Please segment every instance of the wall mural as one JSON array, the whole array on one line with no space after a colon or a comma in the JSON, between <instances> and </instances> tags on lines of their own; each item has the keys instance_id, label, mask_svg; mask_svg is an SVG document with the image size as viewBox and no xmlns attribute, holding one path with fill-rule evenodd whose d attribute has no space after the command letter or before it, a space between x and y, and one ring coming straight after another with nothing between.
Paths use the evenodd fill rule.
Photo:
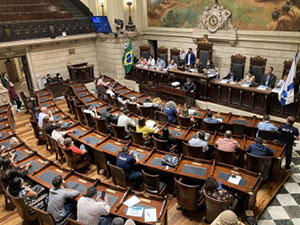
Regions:
<instances>
[{"instance_id":1,"label":"wall mural","mask_svg":"<svg viewBox=\"0 0 300 225\"><path fill-rule=\"evenodd\" d=\"M202 12L211 7L215 3L230 9L232 13L232 19L234 27L240 30L259 30L282 31L300 31L300 0L147 0L148 26L153 27L164 27L187 28L196 28L202 19Z\"/></svg>"}]
</instances>

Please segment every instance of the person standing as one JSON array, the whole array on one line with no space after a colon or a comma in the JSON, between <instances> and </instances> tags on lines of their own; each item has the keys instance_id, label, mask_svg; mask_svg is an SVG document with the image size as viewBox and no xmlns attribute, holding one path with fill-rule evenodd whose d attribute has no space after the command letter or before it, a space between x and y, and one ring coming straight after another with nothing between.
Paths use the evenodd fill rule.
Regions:
<instances>
[{"instance_id":1,"label":"person standing","mask_svg":"<svg viewBox=\"0 0 300 225\"><path fill-rule=\"evenodd\" d=\"M9 82L8 85L7 89L8 89L10 97L12 101L12 102L16 102L17 106L17 112L21 110L22 102L21 102L19 97L16 91L13 83L11 82Z\"/></svg>"},{"instance_id":2,"label":"person standing","mask_svg":"<svg viewBox=\"0 0 300 225\"><path fill-rule=\"evenodd\" d=\"M188 52L185 57L185 65L189 67L189 68L193 68L195 63L196 58L194 53L193 52L191 47L190 49L189 47Z\"/></svg>"}]
</instances>

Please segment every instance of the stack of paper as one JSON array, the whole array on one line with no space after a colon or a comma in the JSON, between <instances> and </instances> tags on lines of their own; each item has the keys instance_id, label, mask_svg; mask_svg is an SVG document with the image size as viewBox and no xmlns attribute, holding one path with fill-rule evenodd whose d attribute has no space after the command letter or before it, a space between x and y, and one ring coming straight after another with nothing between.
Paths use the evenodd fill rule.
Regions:
<instances>
[{"instance_id":1,"label":"stack of paper","mask_svg":"<svg viewBox=\"0 0 300 225\"><path fill-rule=\"evenodd\" d=\"M153 128L155 127L156 123L155 121L151 120L147 120L145 125L148 127Z\"/></svg>"},{"instance_id":2,"label":"stack of paper","mask_svg":"<svg viewBox=\"0 0 300 225\"><path fill-rule=\"evenodd\" d=\"M236 185L238 185L241 179L241 177L239 177L241 176L231 175L228 180L228 182L232 183Z\"/></svg>"},{"instance_id":3,"label":"stack of paper","mask_svg":"<svg viewBox=\"0 0 300 225\"><path fill-rule=\"evenodd\" d=\"M194 109L188 109L188 114L192 114L197 110Z\"/></svg>"},{"instance_id":4,"label":"stack of paper","mask_svg":"<svg viewBox=\"0 0 300 225\"><path fill-rule=\"evenodd\" d=\"M250 83L245 83L240 86L244 87L249 87L250 85Z\"/></svg>"},{"instance_id":5,"label":"stack of paper","mask_svg":"<svg viewBox=\"0 0 300 225\"><path fill-rule=\"evenodd\" d=\"M142 217L144 209L145 208L139 207L128 207L128 209L126 215L131 216L138 217Z\"/></svg>"},{"instance_id":6,"label":"stack of paper","mask_svg":"<svg viewBox=\"0 0 300 225\"><path fill-rule=\"evenodd\" d=\"M265 90L269 87L267 86L261 85L257 87L257 89L261 90Z\"/></svg>"},{"instance_id":7,"label":"stack of paper","mask_svg":"<svg viewBox=\"0 0 300 225\"><path fill-rule=\"evenodd\" d=\"M223 79L219 82L224 83L228 83L230 81L226 79Z\"/></svg>"},{"instance_id":8,"label":"stack of paper","mask_svg":"<svg viewBox=\"0 0 300 225\"><path fill-rule=\"evenodd\" d=\"M145 209L144 215L145 213L144 219L145 217L145 222L155 222L157 221L156 210L155 208L150 208L152 209Z\"/></svg>"},{"instance_id":9,"label":"stack of paper","mask_svg":"<svg viewBox=\"0 0 300 225\"><path fill-rule=\"evenodd\" d=\"M124 205L128 206L126 207L131 207L139 203L140 201L139 197L138 199L135 195L131 197L131 198L124 202Z\"/></svg>"},{"instance_id":10,"label":"stack of paper","mask_svg":"<svg viewBox=\"0 0 300 225\"><path fill-rule=\"evenodd\" d=\"M279 88L275 88L271 90L273 91L271 92L275 93L279 93L281 89Z\"/></svg>"}]
</instances>

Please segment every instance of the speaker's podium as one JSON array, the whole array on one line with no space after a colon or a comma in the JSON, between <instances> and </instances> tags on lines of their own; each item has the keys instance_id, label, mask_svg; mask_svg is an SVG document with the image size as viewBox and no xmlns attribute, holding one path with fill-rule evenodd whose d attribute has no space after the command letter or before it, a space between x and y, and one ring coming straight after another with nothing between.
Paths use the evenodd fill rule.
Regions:
<instances>
[{"instance_id":1,"label":"speaker's podium","mask_svg":"<svg viewBox=\"0 0 300 225\"><path fill-rule=\"evenodd\" d=\"M80 64L76 64L68 66L69 76L70 74L70 80L75 81L81 81L85 83L92 82L94 81L94 64L88 65L88 63L82 63Z\"/></svg>"}]
</instances>

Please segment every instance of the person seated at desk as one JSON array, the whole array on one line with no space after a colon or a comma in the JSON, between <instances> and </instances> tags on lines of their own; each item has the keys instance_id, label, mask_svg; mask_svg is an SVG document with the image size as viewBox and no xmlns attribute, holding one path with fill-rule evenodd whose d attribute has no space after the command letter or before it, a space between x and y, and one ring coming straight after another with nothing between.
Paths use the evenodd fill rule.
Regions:
<instances>
[{"instance_id":1,"label":"person seated at desk","mask_svg":"<svg viewBox=\"0 0 300 225\"><path fill-rule=\"evenodd\" d=\"M263 145L263 139L260 137L256 137L255 140L255 144L249 144L251 145L247 148L247 152L253 155L260 156L272 156L274 155L274 151L267 146Z\"/></svg>"},{"instance_id":2,"label":"person seated at desk","mask_svg":"<svg viewBox=\"0 0 300 225\"><path fill-rule=\"evenodd\" d=\"M144 104L143 102L143 107L150 107L159 108L159 105L153 102L151 102L151 98L149 97L148 96L145 100Z\"/></svg>"},{"instance_id":3,"label":"person seated at desk","mask_svg":"<svg viewBox=\"0 0 300 225\"><path fill-rule=\"evenodd\" d=\"M106 87L111 83L109 82L105 82L104 80L104 76L102 75L100 75L99 79L97 81L97 86L102 86Z\"/></svg>"},{"instance_id":4,"label":"person seated at desk","mask_svg":"<svg viewBox=\"0 0 300 225\"><path fill-rule=\"evenodd\" d=\"M162 111L163 112L167 114L168 116L168 120L170 123L174 123L176 122L177 114L178 113L176 107L176 103L173 101L168 101Z\"/></svg>"},{"instance_id":5,"label":"person seated at desk","mask_svg":"<svg viewBox=\"0 0 300 225\"><path fill-rule=\"evenodd\" d=\"M134 104L138 107L136 108L140 108L140 105L137 101L137 97L132 97L129 102L129 103ZM150 101L151 103L151 98Z\"/></svg>"},{"instance_id":6,"label":"person seated at desk","mask_svg":"<svg viewBox=\"0 0 300 225\"><path fill-rule=\"evenodd\" d=\"M152 55L150 55L148 61L147 62L147 66L152 67L156 66L155 65L155 60Z\"/></svg>"},{"instance_id":7,"label":"person seated at desk","mask_svg":"<svg viewBox=\"0 0 300 225\"><path fill-rule=\"evenodd\" d=\"M210 224L213 225L241 225L245 225L245 224L239 221L238 218L235 213L230 210L226 210L224 211L218 215L218 217ZM254 223L252 224L256 224L258 223ZM254 220L255 222L255 219Z\"/></svg>"},{"instance_id":8,"label":"person seated at desk","mask_svg":"<svg viewBox=\"0 0 300 225\"><path fill-rule=\"evenodd\" d=\"M231 82L239 82L241 78L239 76L235 71L236 70L231 69L230 71L223 79L229 80Z\"/></svg>"},{"instance_id":9,"label":"person seated at desk","mask_svg":"<svg viewBox=\"0 0 300 225\"><path fill-rule=\"evenodd\" d=\"M193 68L195 63L196 58L194 53L193 52L191 47L190 49L189 47L188 52L185 57L185 65L189 67L189 68Z\"/></svg>"},{"instance_id":10,"label":"person seated at desk","mask_svg":"<svg viewBox=\"0 0 300 225\"><path fill-rule=\"evenodd\" d=\"M47 73L46 78L46 83L49 84L54 82L54 80L49 73L48 75Z\"/></svg>"},{"instance_id":11,"label":"person seated at desk","mask_svg":"<svg viewBox=\"0 0 300 225\"><path fill-rule=\"evenodd\" d=\"M167 144L167 148L169 149L173 146L175 145L176 139L169 134L169 130L166 126L164 129L163 127L163 132L159 137L160 140L164 140L168 141Z\"/></svg>"},{"instance_id":12,"label":"person seated at desk","mask_svg":"<svg viewBox=\"0 0 300 225\"><path fill-rule=\"evenodd\" d=\"M257 137L258 135L259 130L263 130L276 132L279 129L276 126L271 123L270 124L270 119L269 115L265 115L264 114L263 121L258 123L257 128L258 128Z\"/></svg>"},{"instance_id":13,"label":"person seated at desk","mask_svg":"<svg viewBox=\"0 0 300 225\"><path fill-rule=\"evenodd\" d=\"M145 118L141 117L143 118L139 118L138 123L136 126L136 132L139 132L143 134L143 138L145 139L146 138L151 134L154 133L157 128L156 126L153 128L149 128L151 127L146 126L146 123Z\"/></svg>"},{"instance_id":14,"label":"person seated at desk","mask_svg":"<svg viewBox=\"0 0 300 225\"><path fill-rule=\"evenodd\" d=\"M83 111L84 113L88 113L89 114L94 118L99 118L102 116L98 115L96 108L90 105L86 105Z\"/></svg>"},{"instance_id":15,"label":"person seated at desk","mask_svg":"<svg viewBox=\"0 0 300 225\"><path fill-rule=\"evenodd\" d=\"M164 60L160 58L160 56L157 57L157 63L156 61L155 67L158 68L162 69L166 67L165 61Z\"/></svg>"},{"instance_id":16,"label":"person seated at desk","mask_svg":"<svg viewBox=\"0 0 300 225\"><path fill-rule=\"evenodd\" d=\"M281 89L286 82L288 77L288 75L286 74L284 74L281 80L280 79L276 86L276 88L277 88Z\"/></svg>"},{"instance_id":17,"label":"person seated at desk","mask_svg":"<svg viewBox=\"0 0 300 225\"><path fill-rule=\"evenodd\" d=\"M233 196L224 189L221 187L220 189L217 180L213 177L212 176L208 178L207 179L204 184L203 187L200 192L201 194L205 194L212 198L213 198L220 201L228 201L233 199Z\"/></svg>"},{"instance_id":18,"label":"person seated at desk","mask_svg":"<svg viewBox=\"0 0 300 225\"><path fill-rule=\"evenodd\" d=\"M118 94L117 97L118 95L117 100L121 105L121 110L122 110L127 102L131 102L130 101L129 99L125 99L125 98Z\"/></svg>"},{"instance_id":19,"label":"person seated at desk","mask_svg":"<svg viewBox=\"0 0 300 225\"><path fill-rule=\"evenodd\" d=\"M61 146L63 146L64 142L64 135L68 132L62 131L61 130L61 125L62 124L59 123L55 124L54 129L55 130L53 130L51 135L54 140Z\"/></svg>"},{"instance_id":20,"label":"person seated at desk","mask_svg":"<svg viewBox=\"0 0 300 225\"><path fill-rule=\"evenodd\" d=\"M228 152L235 152L236 150L236 149L240 148L240 146L238 142L232 138L232 132L229 130L227 130L224 135L224 138L219 138L216 143L216 145L218 148L220 150Z\"/></svg>"},{"instance_id":21,"label":"person seated at desk","mask_svg":"<svg viewBox=\"0 0 300 225\"><path fill-rule=\"evenodd\" d=\"M80 192L76 190L70 189L68 187L67 183L64 182L61 175L58 175L53 178L52 182L53 188L50 189L49 194L49 199L48 203L47 212L51 214L55 222L58 223L62 221L70 215L75 208L77 203L71 202L66 203L67 198L68 199L73 199L80 195Z\"/></svg>"},{"instance_id":22,"label":"person seated at desk","mask_svg":"<svg viewBox=\"0 0 300 225\"><path fill-rule=\"evenodd\" d=\"M203 73L204 72L203 69L205 69L202 63L198 57L195 62L195 68L196 68L198 73Z\"/></svg>"},{"instance_id":23,"label":"person seated at desk","mask_svg":"<svg viewBox=\"0 0 300 225\"><path fill-rule=\"evenodd\" d=\"M42 129L44 129L47 134L51 135L53 130L55 129L55 125L54 121L50 121L49 117L47 116L43 118L43 125Z\"/></svg>"},{"instance_id":24,"label":"person seated at desk","mask_svg":"<svg viewBox=\"0 0 300 225\"><path fill-rule=\"evenodd\" d=\"M123 150L118 154L116 165L124 170L127 179L132 182L136 182L135 187L139 188L140 185L142 181L142 173L138 171L133 170L133 166L139 162L139 160L136 151L129 151L129 147L125 146L121 149Z\"/></svg>"},{"instance_id":25,"label":"person seated at desk","mask_svg":"<svg viewBox=\"0 0 300 225\"><path fill-rule=\"evenodd\" d=\"M63 82L63 78L60 73L57 73L56 76L56 81L59 82Z\"/></svg>"},{"instance_id":26,"label":"person seated at desk","mask_svg":"<svg viewBox=\"0 0 300 225\"><path fill-rule=\"evenodd\" d=\"M73 142L71 138L69 137L67 138L65 138L63 144L63 149L67 150L71 150L74 155L80 155L82 156L88 153L83 144L81 144L80 148L79 148L73 144Z\"/></svg>"},{"instance_id":27,"label":"person seated at desk","mask_svg":"<svg viewBox=\"0 0 300 225\"><path fill-rule=\"evenodd\" d=\"M110 125L110 123L112 123L116 124L117 122L118 117L111 114L112 107L110 106L106 107L108 108L102 110L101 118L105 120L106 125Z\"/></svg>"},{"instance_id":28,"label":"person seated at desk","mask_svg":"<svg viewBox=\"0 0 300 225\"><path fill-rule=\"evenodd\" d=\"M110 208L108 196L105 194L102 198L102 194L99 194L98 198L97 196L97 189L94 187L89 187L87 190L86 194L79 199L77 205L77 221L84 225L101 225L110 224L112 219L111 217L103 217L109 215L110 211Z\"/></svg>"},{"instance_id":29,"label":"person seated at desk","mask_svg":"<svg viewBox=\"0 0 300 225\"><path fill-rule=\"evenodd\" d=\"M210 110L209 112L208 110L207 117L203 119L204 122L211 123L219 123L219 121L217 119L213 118L213 114Z\"/></svg>"},{"instance_id":30,"label":"person seated at desk","mask_svg":"<svg viewBox=\"0 0 300 225\"><path fill-rule=\"evenodd\" d=\"M263 75L262 79L260 84L266 86L271 87L269 88L274 88L276 80L276 76L272 73L273 71L273 67L269 67L267 73Z\"/></svg>"},{"instance_id":31,"label":"person seated at desk","mask_svg":"<svg viewBox=\"0 0 300 225\"><path fill-rule=\"evenodd\" d=\"M207 62L206 70L207 68L207 70L210 69L215 69L215 65L211 59L210 58Z\"/></svg>"},{"instance_id":32,"label":"person seated at desk","mask_svg":"<svg viewBox=\"0 0 300 225\"><path fill-rule=\"evenodd\" d=\"M185 102L182 111L181 109L179 116L183 117L184 118L190 118L191 122L194 122L195 121L193 117L190 116L188 108L186 103Z\"/></svg>"},{"instance_id":33,"label":"person seated at desk","mask_svg":"<svg viewBox=\"0 0 300 225\"><path fill-rule=\"evenodd\" d=\"M192 82L190 78L187 78L185 83L184 84L182 88L183 91L188 92L194 93L196 90L196 84L193 82Z\"/></svg>"},{"instance_id":34,"label":"person seated at desk","mask_svg":"<svg viewBox=\"0 0 300 225\"><path fill-rule=\"evenodd\" d=\"M205 133L201 131L198 131L195 136L194 138L193 136L193 138L189 140L188 144L194 147L203 147L203 152L207 151L208 149L208 145L207 141L204 140L205 136Z\"/></svg>"},{"instance_id":35,"label":"person seated at desk","mask_svg":"<svg viewBox=\"0 0 300 225\"><path fill-rule=\"evenodd\" d=\"M128 117L128 114L131 112L128 110L124 110L121 115L120 115L118 119L117 126L120 126L125 127L125 131L128 132L129 132L129 126L134 127L136 126L135 121Z\"/></svg>"},{"instance_id":36,"label":"person seated at desk","mask_svg":"<svg viewBox=\"0 0 300 225\"><path fill-rule=\"evenodd\" d=\"M170 62L170 63L166 69L168 70L177 69L177 65L174 60L173 58Z\"/></svg>"},{"instance_id":37,"label":"person seated at desk","mask_svg":"<svg viewBox=\"0 0 300 225\"><path fill-rule=\"evenodd\" d=\"M142 56L141 56L138 61L138 65L145 66L147 66L147 62L146 58L145 58Z\"/></svg>"},{"instance_id":38,"label":"person seated at desk","mask_svg":"<svg viewBox=\"0 0 300 225\"><path fill-rule=\"evenodd\" d=\"M43 107L42 106L41 111L39 114L38 121L38 125L41 129L43 126L43 118L47 116L48 118L49 116L50 121L53 121L54 119L52 112L47 109L47 107Z\"/></svg>"},{"instance_id":39,"label":"person seated at desk","mask_svg":"<svg viewBox=\"0 0 300 225\"><path fill-rule=\"evenodd\" d=\"M254 84L255 82L255 76L254 76L252 71L248 71L248 73L245 77L241 82L241 84L250 83L250 84Z\"/></svg>"},{"instance_id":40,"label":"person seated at desk","mask_svg":"<svg viewBox=\"0 0 300 225\"><path fill-rule=\"evenodd\" d=\"M108 86L108 89L106 91L106 95L110 95L110 96L113 100L115 97L115 93L112 86Z\"/></svg>"}]
</instances>

